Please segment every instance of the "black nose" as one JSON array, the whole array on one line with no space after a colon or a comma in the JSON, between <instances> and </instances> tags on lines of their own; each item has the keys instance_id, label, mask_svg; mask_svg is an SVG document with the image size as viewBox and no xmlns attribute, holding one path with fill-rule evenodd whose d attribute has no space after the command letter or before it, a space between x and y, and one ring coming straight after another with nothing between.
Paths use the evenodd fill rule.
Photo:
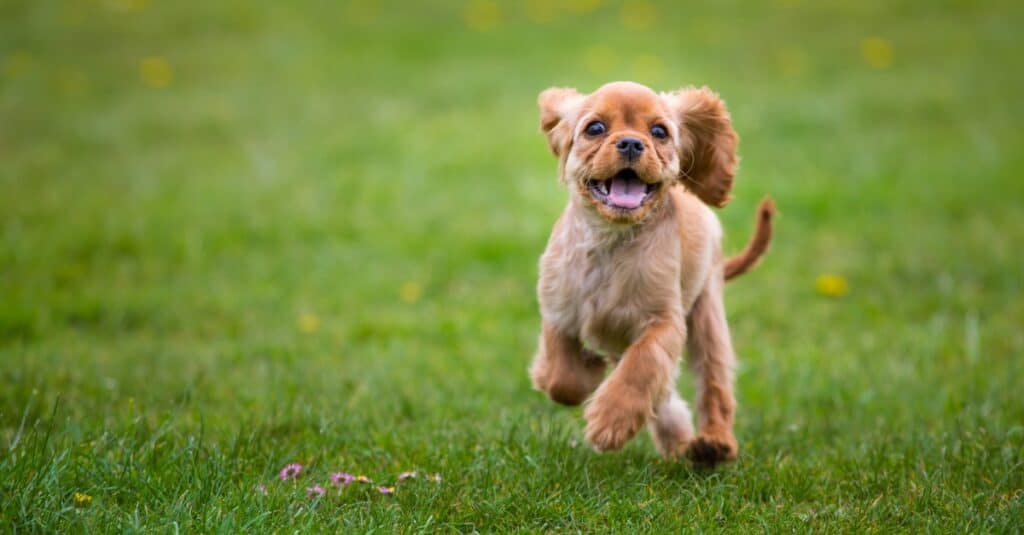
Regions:
<instances>
[{"instance_id":1,"label":"black nose","mask_svg":"<svg viewBox=\"0 0 1024 535\"><path fill-rule=\"evenodd\" d=\"M631 160L639 156L643 152L644 148L643 142L639 139L631 137L625 137L616 142L616 147L619 153L624 157Z\"/></svg>"}]
</instances>

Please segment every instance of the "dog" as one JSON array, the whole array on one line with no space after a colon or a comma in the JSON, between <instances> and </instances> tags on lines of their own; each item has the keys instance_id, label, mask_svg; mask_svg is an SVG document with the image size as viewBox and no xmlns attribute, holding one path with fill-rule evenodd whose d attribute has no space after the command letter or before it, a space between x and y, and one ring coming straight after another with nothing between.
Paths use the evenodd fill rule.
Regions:
<instances>
[{"instance_id":1,"label":"dog","mask_svg":"<svg viewBox=\"0 0 1024 535\"><path fill-rule=\"evenodd\" d=\"M752 268L765 252L771 239L774 202L766 197L759 207L752 239L741 253L725 260L721 251L722 227L711 207L721 208L729 202L737 164L737 136L724 102L706 86L661 94L634 82L613 82L586 96L570 88L548 88L538 96L541 129L558 161L559 178L570 192L568 205L556 223L540 261L538 293L542 325L538 348L529 371L533 386L561 405L585 404L586 439L598 451L617 450L647 425L659 452L666 458L688 457L694 463L711 465L737 458L738 446L733 430L735 403L733 390L735 358L723 302L724 283ZM695 433L688 407L674 386L684 345L689 366L696 377L699 432Z\"/></svg>"}]
</instances>

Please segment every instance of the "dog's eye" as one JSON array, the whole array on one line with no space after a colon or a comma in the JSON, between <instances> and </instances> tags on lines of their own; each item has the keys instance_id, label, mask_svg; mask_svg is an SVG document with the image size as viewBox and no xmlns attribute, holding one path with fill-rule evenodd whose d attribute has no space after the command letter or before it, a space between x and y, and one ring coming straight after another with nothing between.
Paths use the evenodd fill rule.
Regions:
<instances>
[{"instance_id":1,"label":"dog's eye","mask_svg":"<svg viewBox=\"0 0 1024 535\"><path fill-rule=\"evenodd\" d=\"M588 124L585 131L587 135L592 136L597 136L602 134L606 132L606 127L604 123L600 121L594 121Z\"/></svg>"},{"instance_id":2,"label":"dog's eye","mask_svg":"<svg viewBox=\"0 0 1024 535\"><path fill-rule=\"evenodd\" d=\"M656 138L663 139L668 137L668 133L666 129L661 125L653 125L650 130L651 134Z\"/></svg>"}]
</instances>

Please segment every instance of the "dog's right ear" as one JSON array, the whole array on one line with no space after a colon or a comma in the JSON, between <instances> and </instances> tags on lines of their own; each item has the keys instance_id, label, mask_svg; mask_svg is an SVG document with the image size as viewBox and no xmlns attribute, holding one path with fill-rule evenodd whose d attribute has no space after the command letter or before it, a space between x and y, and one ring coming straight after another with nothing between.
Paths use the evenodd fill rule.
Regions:
<instances>
[{"instance_id":1,"label":"dog's right ear","mask_svg":"<svg viewBox=\"0 0 1024 535\"><path fill-rule=\"evenodd\" d=\"M547 137L550 148L555 155L561 157L565 155L571 146L573 131L584 96L572 88L566 88L552 87L541 92L538 98L538 103L540 110L540 123L541 129Z\"/></svg>"}]
</instances>

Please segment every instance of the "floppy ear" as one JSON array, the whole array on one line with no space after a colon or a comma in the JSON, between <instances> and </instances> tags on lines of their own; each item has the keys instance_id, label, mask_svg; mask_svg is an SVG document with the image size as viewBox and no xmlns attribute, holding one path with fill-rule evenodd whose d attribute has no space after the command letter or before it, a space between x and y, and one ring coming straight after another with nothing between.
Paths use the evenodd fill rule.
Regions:
<instances>
[{"instance_id":1,"label":"floppy ear","mask_svg":"<svg viewBox=\"0 0 1024 535\"><path fill-rule=\"evenodd\" d=\"M736 148L739 140L732 126L730 117L723 101L707 87L689 88L662 95L680 127L680 183L710 206L722 207L729 202L737 164Z\"/></svg>"},{"instance_id":2,"label":"floppy ear","mask_svg":"<svg viewBox=\"0 0 1024 535\"><path fill-rule=\"evenodd\" d=\"M583 98L575 89L552 87L541 92L538 98L538 103L540 110L540 123L541 129L547 137L550 149L555 155L560 157L566 154L571 145L572 134L579 108Z\"/></svg>"}]
</instances>

